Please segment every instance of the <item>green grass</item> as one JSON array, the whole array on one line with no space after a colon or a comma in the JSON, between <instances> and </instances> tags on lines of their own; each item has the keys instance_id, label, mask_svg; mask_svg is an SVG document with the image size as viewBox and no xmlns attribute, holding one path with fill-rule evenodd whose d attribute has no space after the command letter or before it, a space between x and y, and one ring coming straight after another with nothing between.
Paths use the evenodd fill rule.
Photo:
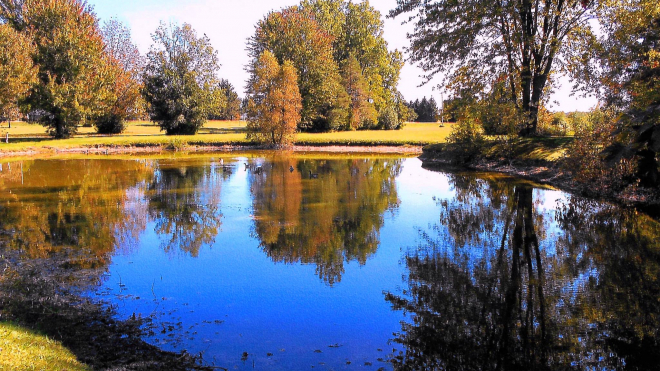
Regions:
<instances>
[{"instance_id":1,"label":"green grass","mask_svg":"<svg viewBox=\"0 0 660 371\"><path fill-rule=\"evenodd\" d=\"M80 363L72 353L58 342L36 333L16 325L4 322L0 322L0 370L67 370L72 371L92 369Z\"/></svg>"},{"instance_id":2,"label":"green grass","mask_svg":"<svg viewBox=\"0 0 660 371\"><path fill-rule=\"evenodd\" d=\"M242 121L210 121L194 136L166 136L155 124L147 122L131 122L124 133L116 135L96 135L93 128L80 127L77 136L64 140L54 140L48 136L43 126L15 121L10 129L4 122L0 128L0 151L16 151L89 147L143 147L147 146L198 145L217 146L221 145L250 144L245 138L246 123ZM356 131L325 133L299 133L294 144L303 145L421 145L444 142L451 130L451 123L441 127L435 123L409 123L401 130L386 131L382 130ZM5 144L4 138L9 132L9 143Z\"/></svg>"}]
</instances>

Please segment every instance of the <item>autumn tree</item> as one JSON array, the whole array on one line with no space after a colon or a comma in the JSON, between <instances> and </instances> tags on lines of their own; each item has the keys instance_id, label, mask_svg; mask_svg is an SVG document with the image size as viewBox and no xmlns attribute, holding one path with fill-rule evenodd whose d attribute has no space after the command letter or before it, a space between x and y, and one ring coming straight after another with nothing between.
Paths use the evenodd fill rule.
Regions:
<instances>
[{"instance_id":1,"label":"autumn tree","mask_svg":"<svg viewBox=\"0 0 660 371\"><path fill-rule=\"evenodd\" d=\"M588 0L542 0L491 1L479 0L475 2L398 0L396 9L390 12L390 18L411 12L409 20L415 24L415 30L409 36L411 43L409 51L411 61L419 63L429 79L438 74L445 74L449 80L461 78L460 74L467 71L466 79L478 81L480 89L475 93L486 93L501 76L505 77L509 99L525 117L520 134L526 136L536 134L538 111L547 94L547 84L559 67L571 61L572 54L580 43L589 40L591 33L587 22L595 2Z\"/></svg>"},{"instance_id":2,"label":"autumn tree","mask_svg":"<svg viewBox=\"0 0 660 371\"><path fill-rule=\"evenodd\" d=\"M348 110L348 100L341 97L347 95L342 86L338 65L333 57L333 37L327 32L309 15L300 11L299 7L290 7L278 12L271 12L257 24L256 33L248 42L248 51L252 65L256 64L264 51L270 51L277 59L278 63L282 64L288 59L297 70L299 91L302 97L302 105L301 118L297 128L306 131L325 131L345 127ZM346 111L343 114L336 111Z\"/></svg>"},{"instance_id":3,"label":"autumn tree","mask_svg":"<svg viewBox=\"0 0 660 371\"><path fill-rule=\"evenodd\" d=\"M94 122L98 132L112 134L123 132L125 128L125 119L132 117L139 117L143 106L141 92L141 75L144 63L139 51L131 39L130 29L115 18L105 22L102 29L106 50L110 57L110 62L114 69L114 83L112 88L113 96L106 111L97 117Z\"/></svg>"},{"instance_id":4,"label":"autumn tree","mask_svg":"<svg viewBox=\"0 0 660 371\"><path fill-rule=\"evenodd\" d=\"M148 112L152 121L157 122L168 135L177 134L195 134L207 119L214 107L214 101L219 96L215 92L218 84L216 73L219 68L216 51L214 51L207 36L199 37L188 23L182 26L161 24L152 36L154 44L147 56L147 61L143 78L145 99L149 105Z\"/></svg>"},{"instance_id":5,"label":"autumn tree","mask_svg":"<svg viewBox=\"0 0 660 371\"><path fill-rule=\"evenodd\" d=\"M36 83L36 70L33 63L31 54L35 51L29 39L6 24L0 25L0 114L9 121L17 115L19 110L19 106L26 97L33 84Z\"/></svg>"},{"instance_id":6,"label":"autumn tree","mask_svg":"<svg viewBox=\"0 0 660 371\"><path fill-rule=\"evenodd\" d=\"M378 118L377 113L370 97L370 90L364 77L359 63L354 56L350 56L345 62L342 67L341 72L343 79L343 83L351 100L350 107L350 113L349 124L351 129L370 128L375 127Z\"/></svg>"},{"instance_id":7,"label":"autumn tree","mask_svg":"<svg viewBox=\"0 0 660 371\"><path fill-rule=\"evenodd\" d=\"M248 89L250 100L248 107L248 138L273 145L284 145L289 144L293 141L297 123L301 120L302 98L298 89L298 74L292 63L286 60L281 66L274 55L268 51L264 51L253 67L252 75Z\"/></svg>"},{"instance_id":8,"label":"autumn tree","mask_svg":"<svg viewBox=\"0 0 660 371\"><path fill-rule=\"evenodd\" d=\"M660 5L657 1L643 0L606 1L607 5L600 14L603 27L602 37L592 47L594 59L585 68L581 77L588 83L593 83L607 104L624 112L617 125L619 127L615 143L609 150L611 161L617 163L621 160L634 161L638 169L638 176L646 185L654 186L660 185ZM593 61L598 68L593 67Z\"/></svg>"},{"instance_id":9,"label":"autumn tree","mask_svg":"<svg viewBox=\"0 0 660 371\"><path fill-rule=\"evenodd\" d=\"M77 126L97 116L107 109L108 103L114 96L110 88L115 75L113 66L104 50L104 44L96 19L90 7L80 0L30 0L20 1L4 0L1 7L3 20L16 29L29 35L36 47L33 60L38 69L38 82L32 90L28 99L31 108L43 112L40 119L41 123L49 128L49 133L57 138L69 137L77 131Z\"/></svg>"}]
</instances>

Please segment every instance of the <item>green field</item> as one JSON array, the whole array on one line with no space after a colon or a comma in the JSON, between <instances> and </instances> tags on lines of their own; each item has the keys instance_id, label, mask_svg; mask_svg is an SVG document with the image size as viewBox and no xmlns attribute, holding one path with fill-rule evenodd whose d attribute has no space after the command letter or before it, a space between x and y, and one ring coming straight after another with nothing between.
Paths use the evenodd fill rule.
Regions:
<instances>
[{"instance_id":1,"label":"green field","mask_svg":"<svg viewBox=\"0 0 660 371\"><path fill-rule=\"evenodd\" d=\"M0 151L20 151L32 149L36 150L48 148L58 149L82 147L113 146L125 147L166 146L174 142L185 145L205 145L212 146L238 144L250 144L245 138L246 121L210 121L194 136L166 136L153 122L129 122L125 132L117 135L99 135L90 127L81 127L75 137L64 140L51 139L42 125L14 121L9 129L6 122L0 125ZM401 130L388 131L384 130L353 131L325 133L297 133L295 145L413 145L418 146L444 142L451 130L451 123L441 127L436 123L409 123ZM5 143L6 133L9 133L9 144Z\"/></svg>"}]
</instances>

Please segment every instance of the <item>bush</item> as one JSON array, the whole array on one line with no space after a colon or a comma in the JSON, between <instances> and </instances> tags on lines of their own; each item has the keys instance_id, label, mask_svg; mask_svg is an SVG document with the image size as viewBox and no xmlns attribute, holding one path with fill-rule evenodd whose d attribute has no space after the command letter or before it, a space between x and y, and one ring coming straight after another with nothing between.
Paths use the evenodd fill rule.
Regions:
<instances>
[{"instance_id":1,"label":"bush","mask_svg":"<svg viewBox=\"0 0 660 371\"><path fill-rule=\"evenodd\" d=\"M557 112L553 113L541 108L539 111L538 119L537 134L543 136L564 136L568 133L569 127L569 121L570 121L564 112Z\"/></svg>"},{"instance_id":2,"label":"bush","mask_svg":"<svg viewBox=\"0 0 660 371\"><path fill-rule=\"evenodd\" d=\"M97 133L102 134L118 134L123 132L126 129L125 122L121 116L109 113L99 117L93 122L96 127Z\"/></svg>"},{"instance_id":3,"label":"bush","mask_svg":"<svg viewBox=\"0 0 660 371\"><path fill-rule=\"evenodd\" d=\"M636 171L635 162L631 159L623 159L610 164L606 160L605 149L613 145L615 138L613 134L616 129L617 121L614 113L609 111L595 110L585 117L576 128L575 139L569 148L563 163L564 170L571 174L575 182L582 187L584 191L594 194L612 194L620 191L633 182L633 178Z\"/></svg>"},{"instance_id":4,"label":"bush","mask_svg":"<svg viewBox=\"0 0 660 371\"><path fill-rule=\"evenodd\" d=\"M381 110L378 121L379 121L379 127L387 130L391 130L398 129L401 125L399 118L395 109L388 106Z\"/></svg>"},{"instance_id":5,"label":"bush","mask_svg":"<svg viewBox=\"0 0 660 371\"><path fill-rule=\"evenodd\" d=\"M484 143L483 130L481 122L474 118L468 116L459 121L453 126L450 134L447 139L449 143L453 144L456 150L456 162L465 163L472 161L481 155Z\"/></svg>"}]
</instances>

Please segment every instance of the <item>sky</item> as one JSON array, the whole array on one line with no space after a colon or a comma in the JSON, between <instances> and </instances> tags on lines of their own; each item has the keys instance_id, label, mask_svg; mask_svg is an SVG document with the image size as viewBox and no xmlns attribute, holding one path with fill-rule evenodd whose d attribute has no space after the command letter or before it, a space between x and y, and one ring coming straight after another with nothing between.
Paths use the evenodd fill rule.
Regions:
<instances>
[{"instance_id":1,"label":"sky","mask_svg":"<svg viewBox=\"0 0 660 371\"><path fill-rule=\"evenodd\" d=\"M254 34L256 23L270 11L298 4L300 0L100 0L88 0L88 4L92 5L101 22L113 17L123 22L131 28L133 40L142 53L147 53L152 43L151 35L161 22L189 23L199 34L206 34L217 51L221 65L219 77L228 79L242 97L248 75L244 69L249 61L245 48L247 39ZM442 92L438 87L441 81L437 78L424 85L423 71L407 61L400 74L399 89L407 101L433 96L439 103ZM584 98L570 95L570 82L565 79L559 79L562 85L550 99L559 103L551 105L550 110L576 111L585 111L594 106L597 101L593 98ZM409 42L405 35L412 30L412 25L401 25L405 15L392 19L385 19L384 36L390 50L397 49L403 52ZM369 3L385 17L396 5L396 0L373 0Z\"/></svg>"}]
</instances>

